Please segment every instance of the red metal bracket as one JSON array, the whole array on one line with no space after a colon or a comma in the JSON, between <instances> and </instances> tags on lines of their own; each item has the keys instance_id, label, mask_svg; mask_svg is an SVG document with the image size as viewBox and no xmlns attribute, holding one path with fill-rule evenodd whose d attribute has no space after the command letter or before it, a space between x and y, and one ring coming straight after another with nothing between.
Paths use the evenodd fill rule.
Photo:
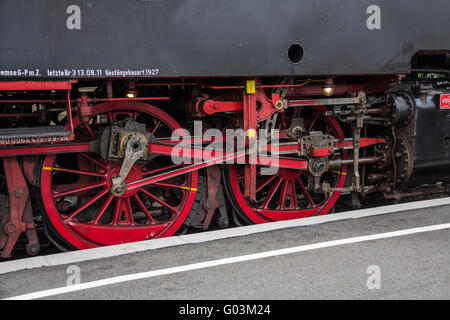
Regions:
<instances>
[{"instance_id":1,"label":"red metal bracket","mask_svg":"<svg viewBox=\"0 0 450 320\"><path fill-rule=\"evenodd\" d=\"M206 230L208 229L215 212L218 207L219 209L220 203L218 199L217 200L217 195L219 190L221 177L221 169L217 166L212 166L207 168L207 178L208 192L208 196L206 200L203 205L207 213L203 225L203 229Z\"/></svg>"},{"instance_id":2,"label":"red metal bracket","mask_svg":"<svg viewBox=\"0 0 450 320\"><path fill-rule=\"evenodd\" d=\"M19 91L24 90L28 91L61 90L71 90L72 84L78 82L72 80L70 81L0 81L0 91Z\"/></svg>"},{"instance_id":3,"label":"red metal bracket","mask_svg":"<svg viewBox=\"0 0 450 320\"><path fill-rule=\"evenodd\" d=\"M198 108L203 114L210 115L217 113L228 112L234 112L245 111L245 95L248 93L244 93L244 102L238 101L220 101L211 99L204 101L202 105ZM275 107L275 103L280 101L279 96L275 95L270 99L268 98L263 89L257 86L253 94L255 102L258 102L260 107L257 109L255 111L257 122L264 121L276 112L277 112L277 108Z\"/></svg>"},{"instance_id":4,"label":"red metal bracket","mask_svg":"<svg viewBox=\"0 0 450 320\"><path fill-rule=\"evenodd\" d=\"M3 158L3 165L9 193L9 209L0 224L0 249L3 249L1 256L4 258L10 257L12 251L21 233L25 231L28 241L26 247L27 253L31 255L37 254L40 248L33 220L32 210L28 187L20 167L16 158Z\"/></svg>"},{"instance_id":5,"label":"red metal bracket","mask_svg":"<svg viewBox=\"0 0 450 320\"><path fill-rule=\"evenodd\" d=\"M253 90L249 88L249 84L252 81L248 81L246 90L243 93L243 128L246 135L246 140L245 144L247 148L250 160L250 164L245 164L245 180L244 178L245 191L244 196L251 201L256 201L256 168L255 161L257 150L257 102L256 89L253 93L255 83L253 80Z\"/></svg>"},{"instance_id":6,"label":"red metal bracket","mask_svg":"<svg viewBox=\"0 0 450 320\"><path fill-rule=\"evenodd\" d=\"M70 95L70 89L68 89L67 92L67 98L66 102L67 110L67 124L71 133L69 135L68 139L69 141L73 141L75 139L74 130L73 120L72 115L72 111Z\"/></svg>"},{"instance_id":7,"label":"red metal bracket","mask_svg":"<svg viewBox=\"0 0 450 320\"><path fill-rule=\"evenodd\" d=\"M0 157L15 157L22 156L43 155L52 154L69 153L86 152L90 152L91 148L89 143L84 144L65 144L55 145L35 146L19 147L15 147L0 149Z\"/></svg>"}]
</instances>

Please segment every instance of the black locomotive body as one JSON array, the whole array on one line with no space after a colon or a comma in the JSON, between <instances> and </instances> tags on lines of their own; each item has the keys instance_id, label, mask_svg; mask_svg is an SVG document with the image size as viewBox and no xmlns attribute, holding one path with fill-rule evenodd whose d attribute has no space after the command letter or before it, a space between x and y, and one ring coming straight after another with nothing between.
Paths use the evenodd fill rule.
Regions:
<instances>
[{"instance_id":1,"label":"black locomotive body","mask_svg":"<svg viewBox=\"0 0 450 320\"><path fill-rule=\"evenodd\" d=\"M272 0L223 1L219 0L176 0L154 1L132 0L63 1L41 0L5 0L0 3L1 57L1 71L39 71L35 77L84 78L128 76L133 77L206 77L229 76L275 76L366 74L409 74L412 56L420 50L448 50L450 45L449 22L447 11L448 1L438 0L432 2L420 0L407 1L331 0L278 1ZM30 79L30 74L21 74L13 77Z\"/></svg>"}]
</instances>

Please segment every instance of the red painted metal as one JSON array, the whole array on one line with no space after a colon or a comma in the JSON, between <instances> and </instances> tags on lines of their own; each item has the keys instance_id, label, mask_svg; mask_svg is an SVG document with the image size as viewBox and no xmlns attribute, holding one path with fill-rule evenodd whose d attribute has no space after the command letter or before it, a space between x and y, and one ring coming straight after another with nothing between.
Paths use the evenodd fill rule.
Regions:
<instances>
[{"instance_id":1,"label":"red painted metal","mask_svg":"<svg viewBox=\"0 0 450 320\"><path fill-rule=\"evenodd\" d=\"M178 153L192 156L191 162L198 160L207 160L213 157L223 156L225 153L219 150L205 151L190 147L195 139L193 138L183 138L183 142L186 142L187 146L180 146L178 141L173 141L170 139L161 139L161 144L149 144L149 153L170 156L173 154ZM10 148L0 149L0 157L10 157L54 154L71 153L83 153L90 152L90 143L80 144L76 142L71 144L63 144L47 146L16 147ZM279 144L276 149L281 153L288 153L286 152L297 153L299 150L299 144L289 144L287 145ZM377 144L384 144L386 139L380 138L361 138L361 147L365 147ZM295 159L290 162L285 158L280 158L280 167L285 167L292 165L299 169L299 160ZM349 140L338 140L335 146L337 148L352 148L353 146L351 139ZM264 157L259 154L258 160L261 165L265 161L275 161L273 157ZM214 138L203 138L201 142L203 144L212 142ZM271 152L272 148L270 144L263 147L263 151ZM179 151L174 151L175 146ZM225 139L219 139L220 142Z\"/></svg>"},{"instance_id":2,"label":"red painted metal","mask_svg":"<svg viewBox=\"0 0 450 320\"><path fill-rule=\"evenodd\" d=\"M131 182L127 184L127 190L131 190L149 185L165 180L181 175L193 172L197 172L198 170L206 168L214 165L221 164L226 162L230 162L245 156L245 151L239 151L241 152L230 153L214 158L209 159L205 161L195 164L187 166L164 173L159 174L151 177L136 181Z\"/></svg>"},{"instance_id":3,"label":"red painted metal","mask_svg":"<svg viewBox=\"0 0 450 320\"><path fill-rule=\"evenodd\" d=\"M246 133L245 142L246 147L248 147L248 152L250 159L250 163L245 165L245 177L244 181L245 185L245 197L251 201L256 201L256 167L255 163L257 147L256 145L257 141L257 135L256 137L257 128L257 110L256 106L257 98L256 94L250 93L244 91L243 96L243 104L244 132Z\"/></svg>"},{"instance_id":4,"label":"red painted metal","mask_svg":"<svg viewBox=\"0 0 450 320\"><path fill-rule=\"evenodd\" d=\"M228 112L237 112L244 111L245 99L246 99L244 95L244 101L226 101L216 100L210 99L205 101L198 111L200 111L202 116L203 114L210 115L217 113ZM274 105L274 103L277 99L274 101L268 98L264 91L261 87L256 86L254 95L255 100L260 104L260 108L255 111L256 117L258 122L264 121L269 117L276 112Z\"/></svg>"},{"instance_id":5,"label":"red painted metal","mask_svg":"<svg viewBox=\"0 0 450 320\"><path fill-rule=\"evenodd\" d=\"M210 115L223 112L239 112L244 110L244 103L241 101L226 101L210 99L205 101L199 110L203 114ZM261 104L261 108L257 110L257 116L258 122L265 120L275 112L277 111L274 106L279 97L278 95L273 94L270 100L268 98L263 90L263 86L256 85L256 92L255 92L257 101ZM388 84L384 84L380 87L372 86L366 84L364 85L345 85L335 86L339 91L335 91L335 95L344 94L351 92L361 91L359 89L369 86L377 92L390 86ZM292 99L287 101L287 107L316 106L320 104L320 100L309 99L303 100L294 100ZM315 95L319 95L323 96L322 87L317 85L312 91ZM281 85L278 87L284 87L289 88L289 85ZM304 88L309 90L311 86L305 86ZM292 92L289 92L290 96L292 97ZM296 94L301 94L297 92Z\"/></svg>"},{"instance_id":6,"label":"red painted metal","mask_svg":"<svg viewBox=\"0 0 450 320\"><path fill-rule=\"evenodd\" d=\"M36 162L36 158L32 157L23 157L22 160L23 173L29 183L34 186L37 186L38 182L37 172L39 171L37 169L40 164L37 160Z\"/></svg>"},{"instance_id":7,"label":"red painted metal","mask_svg":"<svg viewBox=\"0 0 450 320\"><path fill-rule=\"evenodd\" d=\"M0 91L22 91L20 90L29 91L38 91L43 90L41 91L52 90L71 90L72 85L78 81L69 81L0 81Z\"/></svg>"},{"instance_id":8,"label":"red painted metal","mask_svg":"<svg viewBox=\"0 0 450 320\"><path fill-rule=\"evenodd\" d=\"M89 100L93 103L107 102L120 101L160 101L169 100L172 98L168 97L139 97L131 98L125 97L123 98L93 98Z\"/></svg>"},{"instance_id":9,"label":"red painted metal","mask_svg":"<svg viewBox=\"0 0 450 320\"><path fill-rule=\"evenodd\" d=\"M315 157L330 156L333 152L331 148L314 148L310 150L308 152L310 156Z\"/></svg>"},{"instance_id":10,"label":"red painted metal","mask_svg":"<svg viewBox=\"0 0 450 320\"><path fill-rule=\"evenodd\" d=\"M90 103L97 103L117 101L161 101L170 100L170 97L139 97L135 98L87 98ZM6 99L4 100L0 100L0 104L13 103L64 103L68 100L56 99ZM71 103L77 103L80 99L70 99Z\"/></svg>"},{"instance_id":11,"label":"red painted metal","mask_svg":"<svg viewBox=\"0 0 450 320\"><path fill-rule=\"evenodd\" d=\"M136 86L178 85L182 86L193 85L213 90L231 90L226 97L222 96L207 100L200 100L195 111L201 115L211 115L221 112L243 112L243 128L246 133L246 150L229 153L219 150L210 151L189 146L194 142L201 145L214 141L226 142L227 138L192 138L182 139L187 146L182 147L175 141L165 138L149 145L149 154L160 155L145 165L135 164L126 180L127 190L121 197L114 197L111 193L111 180L120 168L120 162L105 161L90 153L90 143L67 143L18 148L0 149L0 156L9 175L7 176L9 193L22 188L22 179L12 183L12 173L18 171L17 156L46 155L40 179L36 179L31 157L23 162L23 171L31 185L41 180L41 191L46 213L56 232L69 243L78 248L87 248L172 235L181 225L188 214L194 201L199 170L207 168L208 176L220 176L217 165L239 160L242 166L231 165L228 178L237 204L247 218L257 223L324 214L330 210L339 197L339 191L324 195L320 200L307 188L306 173L309 161L298 158L279 158L274 154L264 157L253 152L258 124L278 111L281 122L281 138L286 140L287 116L283 111L283 105L275 107L281 96L275 94L268 98L264 89L287 88L289 96L300 100L287 101L287 106L297 106L293 111L298 117L302 108L314 111L314 117L305 123L306 131L329 129L329 133L340 139L328 148L310 148L309 156L316 157L329 156L337 149L342 149L345 158L347 149L353 148L352 139L344 139L342 130L336 119L322 115L328 109L318 105L320 101L311 96L322 96L322 86L308 84L324 80L309 80L300 84L268 85L256 84L254 93L243 91L247 87L241 85L219 86L196 83L143 83ZM66 100L36 99L0 100L0 103L29 102L66 102L68 114L67 127L73 134L75 128L93 139L98 135L97 127L89 125L91 118L102 113L112 122L120 114L136 119L138 114L150 116L144 123L155 125L149 130L158 137L158 126L166 126L168 130L160 137L167 137L167 132L180 127L170 116L155 107L136 101L169 100L169 97L112 98L112 83L108 83L108 98L90 98L83 96L77 99L70 99L71 82L0 82L0 91L23 90L67 90ZM171 163L169 157L174 154L175 147L191 155L192 165L179 165ZM348 168L344 167L338 171L326 172L327 178L332 180L332 187L343 187ZM353 91L368 90L369 84L336 85L334 95L340 95ZM75 157L75 167L65 167L56 160L59 153L68 153ZM150 212L159 206L173 215L169 220L159 220ZM298 153L300 144L287 143L277 146L281 153ZM0 247L10 248L9 239L17 239L15 234L5 233L5 229L0 232ZM23 217L29 220L28 200L19 200L12 204L24 212ZM259 170L274 163L279 171L272 176L262 177ZM54 183L55 178L59 173L78 177L76 182ZM365 147L386 142L380 138L361 138L360 146ZM143 224L138 223L134 215L137 209L148 220ZM211 191L213 206L218 185L212 183L207 185ZM376 92L387 86L387 82L369 89ZM212 208L208 213L205 225L209 225L213 212ZM158 167L147 167L152 164L160 164L159 159L169 160ZM111 214L111 221L106 223L101 219ZM264 149L270 152L272 147L269 143ZM30 223L26 224L24 231L32 228ZM180 201L177 205L171 202L174 198ZM76 108L72 108L72 102L78 103ZM67 204L77 198L74 204ZM8 225L6 219L1 225ZM71 113L76 110L74 119Z\"/></svg>"},{"instance_id":12,"label":"red painted metal","mask_svg":"<svg viewBox=\"0 0 450 320\"><path fill-rule=\"evenodd\" d=\"M249 157L245 156L245 152L241 151L233 153L226 153L218 151L212 153L205 157L204 161L156 175L151 177L136 181L131 182L127 184L127 190L131 190L137 188L149 185L181 175L188 173L197 171L218 164L242 162L243 161L238 159L245 159L245 163L250 163ZM267 166L271 165L280 168L286 168L298 170L306 170L308 166L308 161L299 159L283 158L264 156L258 156L254 160L253 165ZM193 158L200 159L202 155L207 155L200 153L203 151L198 149L199 153ZM166 153L168 149L164 149L163 153ZM157 148L153 148L151 149L156 150Z\"/></svg>"},{"instance_id":13,"label":"red painted metal","mask_svg":"<svg viewBox=\"0 0 450 320\"><path fill-rule=\"evenodd\" d=\"M386 140L383 138L360 138L360 146L361 148L378 144L385 144ZM352 138L348 138L348 139L337 140L335 147L338 148L344 148L348 149L349 148L353 148L353 142Z\"/></svg>"},{"instance_id":14,"label":"red painted metal","mask_svg":"<svg viewBox=\"0 0 450 320\"><path fill-rule=\"evenodd\" d=\"M450 94L441 94L440 97L440 109L450 109Z\"/></svg>"},{"instance_id":15,"label":"red painted metal","mask_svg":"<svg viewBox=\"0 0 450 320\"><path fill-rule=\"evenodd\" d=\"M73 155L77 160L78 168L63 168L56 160L57 155L50 155L45 158L41 175L41 190L45 213L56 232L71 245L81 249L141 240L170 236L181 226L191 209L197 189L198 179L198 171L182 175L183 181L167 179L158 185L139 188L128 191L120 197L115 197L110 193L112 177L118 174L121 163L102 160L89 153L79 153ZM153 106L138 102L122 102L114 101L98 105L92 110L92 115L105 114L112 122L120 115L134 115L148 118L146 123L154 123L153 119L157 119L160 123L154 132L157 137L167 130L171 131L180 128L173 118L161 110ZM167 157L159 157L147 165L157 165L157 169L148 169L146 164L135 164L127 178L126 183L141 179L160 170L169 170L174 166ZM82 184L53 184L59 173L70 173L73 177L87 177ZM71 207L70 202L64 203L66 195L82 199L79 204ZM74 120L74 126L81 131L86 127L77 116ZM93 128L85 134L95 140L97 131ZM157 217L151 213L156 209L162 213ZM146 221L139 220L139 215L143 215ZM163 164L164 158L168 159L167 164ZM67 208L73 208L68 211L61 211Z\"/></svg>"},{"instance_id":16,"label":"red painted metal","mask_svg":"<svg viewBox=\"0 0 450 320\"><path fill-rule=\"evenodd\" d=\"M25 232L28 240L27 247L28 254L33 255L37 254L39 250L39 244L33 220L31 204L29 197L29 191L24 177L22 171L16 158L4 158L3 161L4 172L7 182L9 197L9 210L0 223L0 249L3 249L1 256L5 258L9 257L20 235Z\"/></svg>"},{"instance_id":17,"label":"red painted metal","mask_svg":"<svg viewBox=\"0 0 450 320\"><path fill-rule=\"evenodd\" d=\"M61 144L59 145L34 146L20 147L13 147L5 149L0 149L0 157L13 157L24 156L39 155L56 154L63 153L67 153L90 152L90 144Z\"/></svg>"},{"instance_id":18,"label":"red painted metal","mask_svg":"<svg viewBox=\"0 0 450 320\"><path fill-rule=\"evenodd\" d=\"M227 153L222 150L207 150L199 148L193 148L189 146L168 145L151 143L149 146L148 152L152 154L165 155L169 156L174 155L185 155L186 163L198 163L203 160L205 161L214 160L218 163L225 163L224 159L218 160L215 158L231 156L230 160L235 160L243 161L242 157L238 156L234 157L229 153ZM304 164L306 161L301 159L277 157L270 156L256 155L255 164L262 165L266 163L274 163L278 158L280 163L280 167L293 168L303 170L308 166ZM298 146L293 146L297 148L296 151L298 150ZM249 161L248 156L245 160Z\"/></svg>"},{"instance_id":19,"label":"red painted metal","mask_svg":"<svg viewBox=\"0 0 450 320\"><path fill-rule=\"evenodd\" d=\"M225 161L239 160L239 163L249 162L250 161L248 157L244 158L240 155L235 155L219 150L207 150L199 148L193 148L189 146L166 145L162 144L149 144L149 153L154 154L171 156L172 155L185 155L186 163L200 163L200 161L208 161L212 160L217 164L227 163ZM291 168L299 170L305 170L307 167L307 162L306 160L291 158L285 158L281 157L257 155L254 160L254 163L258 165L262 165L279 162L279 168Z\"/></svg>"},{"instance_id":20,"label":"red painted metal","mask_svg":"<svg viewBox=\"0 0 450 320\"><path fill-rule=\"evenodd\" d=\"M87 95L82 95L81 97L77 99L78 112L80 119L82 123L88 124L91 118L93 111L93 107Z\"/></svg>"},{"instance_id":21,"label":"red painted metal","mask_svg":"<svg viewBox=\"0 0 450 320\"><path fill-rule=\"evenodd\" d=\"M229 136L225 136L201 136L197 137L191 136L187 137L185 136L181 137L165 138L158 139L159 143L165 144L174 145L172 144L191 146L195 143L200 144L205 144L213 142L222 143L226 143L232 140L237 138L233 135ZM279 133L278 138L286 138L288 132L284 131Z\"/></svg>"},{"instance_id":22,"label":"red painted metal","mask_svg":"<svg viewBox=\"0 0 450 320\"><path fill-rule=\"evenodd\" d=\"M69 141L73 141L75 137L74 132L73 120L71 103L70 94L70 90L67 90L67 99L66 103L67 109L67 125L71 133L69 134L68 139Z\"/></svg>"},{"instance_id":23,"label":"red painted metal","mask_svg":"<svg viewBox=\"0 0 450 320\"><path fill-rule=\"evenodd\" d=\"M0 100L0 104L23 103L64 103L68 100L64 99L6 99L4 100ZM72 102L76 101L74 100L70 101ZM66 110L65 108L63 111Z\"/></svg>"},{"instance_id":24,"label":"red painted metal","mask_svg":"<svg viewBox=\"0 0 450 320\"><path fill-rule=\"evenodd\" d=\"M224 101L206 100L202 106L202 110L205 114L210 115L217 113L226 112L235 112L242 111L243 109L243 103L239 101Z\"/></svg>"},{"instance_id":25,"label":"red painted metal","mask_svg":"<svg viewBox=\"0 0 450 320\"><path fill-rule=\"evenodd\" d=\"M257 177L256 192L258 202L250 202L245 197L244 183L245 175L242 166L230 165L227 173L227 177L236 209L240 211L246 218L255 223L263 223L273 221L292 219L325 214L333 207L341 192L334 192L323 195L316 194L307 189L306 171L291 169L287 167L281 168L273 175L262 176L259 173ZM344 134L336 119L322 115L328 109L320 106L314 108L315 112L320 115L313 121L304 123L310 129L327 127L333 136L342 139ZM328 179L332 179L334 187L343 187L345 182L347 171L347 167L342 167L339 172L327 173ZM346 158L346 151L343 151L343 157ZM280 130L287 129L280 126Z\"/></svg>"},{"instance_id":26,"label":"red painted metal","mask_svg":"<svg viewBox=\"0 0 450 320\"><path fill-rule=\"evenodd\" d=\"M167 86L199 86L203 88L215 90L238 90L247 88L243 85L225 85L221 86L215 85L210 85L202 83L194 82L167 82L165 83L137 83L136 86L138 87ZM255 85L255 88L267 89L280 88L300 88L310 83L317 82L323 82L323 80L309 80L304 82L300 84L294 84L272 85L263 85L259 84Z\"/></svg>"}]
</instances>

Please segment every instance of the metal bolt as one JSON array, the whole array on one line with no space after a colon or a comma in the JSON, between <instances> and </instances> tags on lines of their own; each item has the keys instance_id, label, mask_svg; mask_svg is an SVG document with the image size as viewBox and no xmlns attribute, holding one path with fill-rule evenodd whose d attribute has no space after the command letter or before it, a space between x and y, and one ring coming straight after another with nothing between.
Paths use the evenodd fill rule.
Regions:
<instances>
[{"instance_id":1,"label":"metal bolt","mask_svg":"<svg viewBox=\"0 0 450 320\"><path fill-rule=\"evenodd\" d=\"M25 192L21 189L18 189L14 191L14 193L15 197L19 198L23 197L24 193Z\"/></svg>"},{"instance_id":2,"label":"metal bolt","mask_svg":"<svg viewBox=\"0 0 450 320\"><path fill-rule=\"evenodd\" d=\"M5 231L8 233L13 233L17 230L16 229L15 225L11 224L10 224L6 226Z\"/></svg>"},{"instance_id":3,"label":"metal bolt","mask_svg":"<svg viewBox=\"0 0 450 320\"><path fill-rule=\"evenodd\" d=\"M120 185L116 185L112 187L111 192L114 196L119 197L123 195L124 194L126 190L127 189Z\"/></svg>"},{"instance_id":4,"label":"metal bolt","mask_svg":"<svg viewBox=\"0 0 450 320\"><path fill-rule=\"evenodd\" d=\"M39 248L40 247L35 244L30 244L32 245L28 245L26 249L28 254L30 255L34 255L38 253L39 249Z\"/></svg>"}]
</instances>

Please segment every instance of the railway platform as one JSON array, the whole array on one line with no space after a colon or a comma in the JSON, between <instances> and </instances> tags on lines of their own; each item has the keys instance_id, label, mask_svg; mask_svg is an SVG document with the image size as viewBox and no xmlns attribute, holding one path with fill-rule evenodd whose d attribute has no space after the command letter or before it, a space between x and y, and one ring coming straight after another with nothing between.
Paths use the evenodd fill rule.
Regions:
<instances>
[{"instance_id":1,"label":"railway platform","mask_svg":"<svg viewBox=\"0 0 450 320\"><path fill-rule=\"evenodd\" d=\"M0 263L0 299L145 299L158 300L181 299L255 299L259 300L322 299L450 299L450 197L306 218L153 240L136 243L24 259Z\"/></svg>"}]
</instances>

